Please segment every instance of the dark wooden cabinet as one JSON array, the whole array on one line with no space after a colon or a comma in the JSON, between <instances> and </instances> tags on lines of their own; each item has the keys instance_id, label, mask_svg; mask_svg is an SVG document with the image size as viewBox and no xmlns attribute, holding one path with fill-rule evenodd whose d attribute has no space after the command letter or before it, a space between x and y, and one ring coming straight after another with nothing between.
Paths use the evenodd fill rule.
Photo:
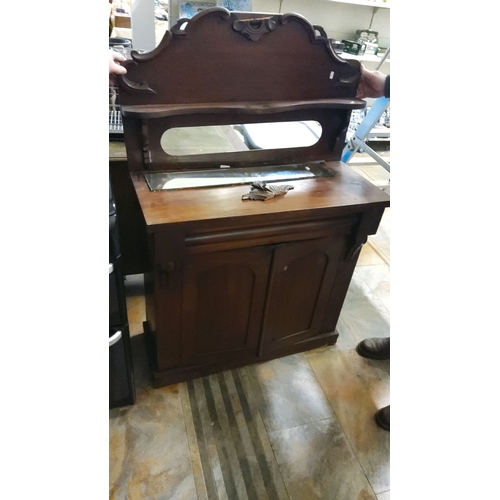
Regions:
<instances>
[{"instance_id":1,"label":"dark wooden cabinet","mask_svg":"<svg viewBox=\"0 0 500 500\"><path fill-rule=\"evenodd\" d=\"M307 190L302 196L280 199L282 205L305 203L310 207L294 220L285 206L278 212L263 213L264 204L251 202L250 206L242 203L237 194L243 187L213 188L217 190L232 192L233 217L229 220L215 217L218 207L204 208L203 198L214 193L213 189L203 191L199 196L203 200L192 201L188 211L192 217L203 212L206 219L196 222L191 220L178 224L149 224L150 236L151 271L146 273L147 313L145 331L149 334L155 386L165 385L231 368L278 357L334 343L338 336L335 328L360 249L368 234L375 233L386 203L385 194L359 177L346 166L339 163L337 173L346 170L345 175L329 181L331 189L344 177L346 191L343 196L349 198L347 189L353 180L373 197L374 204L339 208L332 210L314 210L309 206ZM177 200L179 206L186 205L187 192L165 193L151 193L140 178L135 183L146 218L159 216L156 203L164 196ZM316 201L321 205L329 196L317 194ZM323 184L320 179L310 183L310 190ZM169 214L169 218L183 219L181 208L175 215ZM255 214L240 214L253 209L262 214L257 220Z\"/></svg>"},{"instance_id":2,"label":"dark wooden cabinet","mask_svg":"<svg viewBox=\"0 0 500 500\"><path fill-rule=\"evenodd\" d=\"M352 109L362 109L367 103L355 98L361 71L357 62L343 60L334 53L323 29L294 14L241 13L215 7L171 28L157 48L148 54L133 54L125 75L118 79L131 188L135 192L133 228L129 242L145 249L146 326L156 387L333 343L338 337L335 329L359 252L368 235L376 231L389 197L340 161ZM322 129L315 144L249 150L241 140L238 147L201 153L196 146L188 155L183 144L166 147L166 134L177 128L177 138L185 135L188 127L227 127L252 124L278 124L313 121ZM283 196L265 201L250 201L244 198L251 186L227 180L226 185L209 187L165 189L164 179L180 174L192 177L209 173L222 177L258 168L274 172L282 167L289 171L299 167L315 174L299 180L292 176L275 182L292 188Z\"/></svg>"}]
</instances>

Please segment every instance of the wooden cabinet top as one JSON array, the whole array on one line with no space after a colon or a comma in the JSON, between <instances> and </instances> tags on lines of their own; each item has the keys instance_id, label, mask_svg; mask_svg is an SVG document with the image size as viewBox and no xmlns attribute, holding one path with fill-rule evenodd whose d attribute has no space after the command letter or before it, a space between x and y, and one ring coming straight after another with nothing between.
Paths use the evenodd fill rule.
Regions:
<instances>
[{"instance_id":1,"label":"wooden cabinet top","mask_svg":"<svg viewBox=\"0 0 500 500\"><path fill-rule=\"evenodd\" d=\"M353 214L365 211L371 207L389 207L389 196L357 173L349 166L341 162L329 162L325 165L335 174L331 177L326 177L283 182L275 184L291 184L294 188L285 195L266 201L258 201L242 200L242 196L250 191L249 184L244 185L151 192L142 174L132 174L132 178L147 226L149 231L153 232L166 225L192 223L207 227L211 225L240 226L250 226L270 222L275 223L305 220L314 217L323 218Z\"/></svg>"}]
</instances>

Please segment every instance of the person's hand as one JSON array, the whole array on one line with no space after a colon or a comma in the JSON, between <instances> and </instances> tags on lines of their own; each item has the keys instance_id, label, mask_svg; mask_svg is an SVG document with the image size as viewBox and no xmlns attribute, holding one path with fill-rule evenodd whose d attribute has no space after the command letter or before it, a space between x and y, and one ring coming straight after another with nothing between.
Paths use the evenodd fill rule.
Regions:
<instances>
[{"instance_id":1,"label":"person's hand","mask_svg":"<svg viewBox=\"0 0 500 500\"><path fill-rule=\"evenodd\" d=\"M121 54L112 50L109 50L109 85L111 86L115 83L116 75L122 75L127 73L126 68L121 65L120 62L125 62L126 58Z\"/></svg>"},{"instance_id":2,"label":"person's hand","mask_svg":"<svg viewBox=\"0 0 500 500\"><path fill-rule=\"evenodd\" d=\"M356 97L361 99L368 98L376 98L384 96L384 87L386 76L385 74L377 70L372 71L368 70L361 64L361 78L358 87Z\"/></svg>"}]
</instances>

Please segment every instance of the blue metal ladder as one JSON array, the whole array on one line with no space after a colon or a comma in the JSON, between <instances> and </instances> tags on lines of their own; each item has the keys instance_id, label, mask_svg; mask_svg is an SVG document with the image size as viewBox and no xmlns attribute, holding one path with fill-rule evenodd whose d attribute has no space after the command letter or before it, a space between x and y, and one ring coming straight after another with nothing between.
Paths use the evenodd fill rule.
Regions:
<instances>
[{"instance_id":1,"label":"blue metal ladder","mask_svg":"<svg viewBox=\"0 0 500 500\"><path fill-rule=\"evenodd\" d=\"M341 160L346 163L360 150L362 150L371 156L376 161L388 171L390 172L390 166L382 157L366 144L366 141L371 131L378 122L384 111L386 110L390 103L390 98L381 97L375 100L369 111L363 120L358 126L353 135L344 148Z\"/></svg>"},{"instance_id":2,"label":"blue metal ladder","mask_svg":"<svg viewBox=\"0 0 500 500\"><path fill-rule=\"evenodd\" d=\"M388 107L390 103L390 98L381 97L376 99L363 120L358 126L353 135L347 142L342 154L341 160L346 163L351 159L354 154L361 150L368 154L390 173L390 165L382 157L365 143L375 125L379 122L381 116ZM389 48L386 53L378 65L377 70L379 69L389 54Z\"/></svg>"}]
</instances>

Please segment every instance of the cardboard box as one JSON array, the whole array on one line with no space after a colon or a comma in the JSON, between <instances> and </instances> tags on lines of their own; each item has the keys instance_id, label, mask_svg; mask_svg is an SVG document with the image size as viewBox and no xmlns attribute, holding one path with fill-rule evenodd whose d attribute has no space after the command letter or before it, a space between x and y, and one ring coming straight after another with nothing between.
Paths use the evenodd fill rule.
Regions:
<instances>
[{"instance_id":1,"label":"cardboard box","mask_svg":"<svg viewBox=\"0 0 500 500\"><path fill-rule=\"evenodd\" d=\"M344 52L355 55L361 55L365 53L366 48L365 44L358 42L350 40L341 40L344 45Z\"/></svg>"}]
</instances>

